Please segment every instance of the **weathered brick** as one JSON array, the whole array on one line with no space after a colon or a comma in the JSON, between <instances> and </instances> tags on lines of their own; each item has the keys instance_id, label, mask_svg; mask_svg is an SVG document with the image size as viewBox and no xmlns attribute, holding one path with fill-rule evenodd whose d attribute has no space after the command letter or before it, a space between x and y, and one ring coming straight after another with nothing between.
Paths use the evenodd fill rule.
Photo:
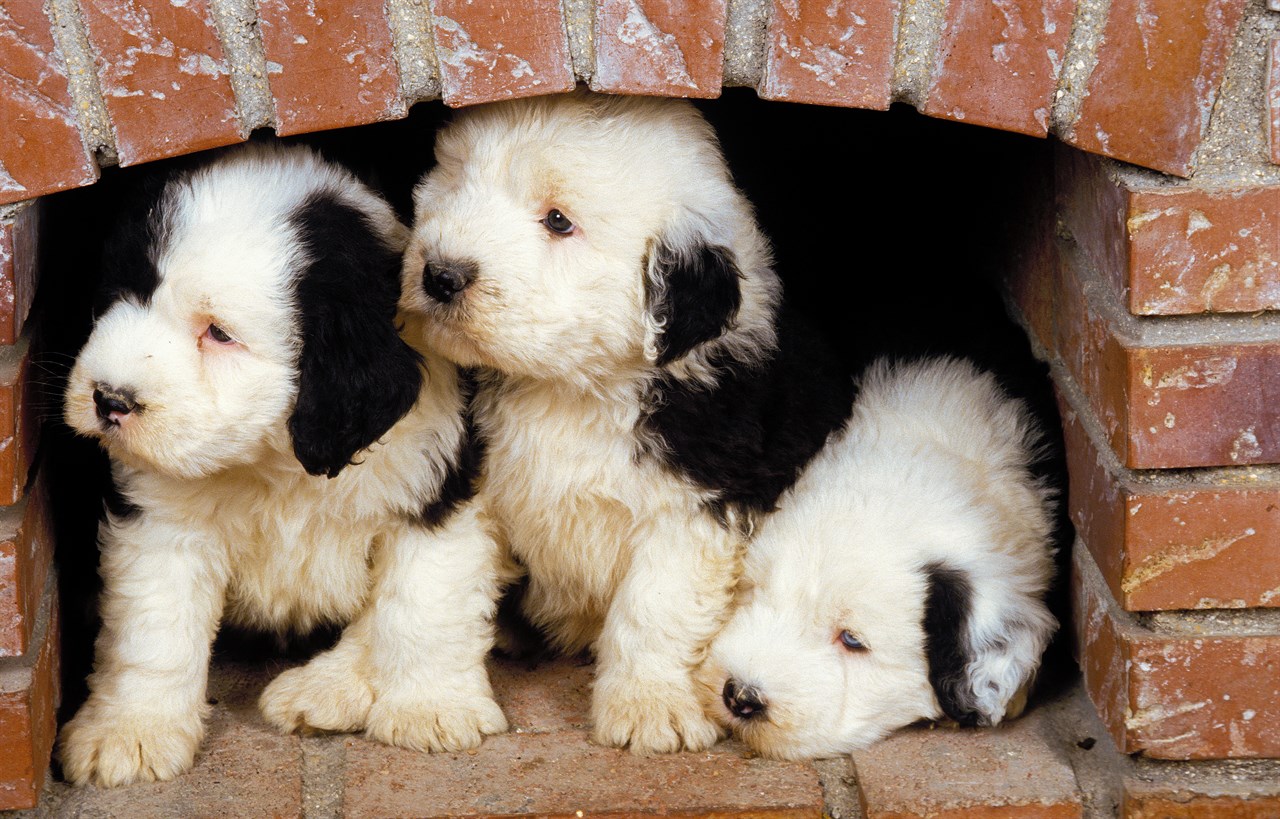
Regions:
<instances>
[{"instance_id":1,"label":"weathered brick","mask_svg":"<svg viewBox=\"0 0 1280 819\"><path fill-rule=\"evenodd\" d=\"M162 0L85 0L81 4L90 41L96 52L96 65L104 101L114 127L120 164L129 165L242 141L245 135L239 120L227 62L218 39L207 0L189 0L177 4Z\"/></svg>"},{"instance_id":2,"label":"weathered brick","mask_svg":"<svg viewBox=\"0 0 1280 819\"><path fill-rule=\"evenodd\" d=\"M446 105L461 106L503 99L556 93L573 90L575 82L560 3L555 0L532 0L522 3L518 11L503 0L436 0L433 4L433 30L443 86L442 95Z\"/></svg>"},{"instance_id":3,"label":"weathered brick","mask_svg":"<svg viewBox=\"0 0 1280 819\"><path fill-rule=\"evenodd\" d=\"M726 0L601 0L597 6L595 49L596 62L591 84L592 90L623 94L645 94L678 97L711 98L719 96L723 77Z\"/></svg>"},{"instance_id":4,"label":"weathered brick","mask_svg":"<svg viewBox=\"0 0 1280 819\"><path fill-rule=\"evenodd\" d=\"M1264 794L1246 794L1226 793L1207 795L1197 793L1188 786L1195 785L1194 781L1181 786L1173 785L1154 789L1144 786L1126 787L1121 812L1124 819L1255 819L1280 816L1280 793Z\"/></svg>"},{"instance_id":5,"label":"weathered brick","mask_svg":"<svg viewBox=\"0 0 1280 819\"><path fill-rule=\"evenodd\" d=\"M38 281L37 260L38 233L40 220L40 199L22 206L13 216L0 220L0 345L12 345L18 340L30 311Z\"/></svg>"},{"instance_id":6,"label":"weathered brick","mask_svg":"<svg viewBox=\"0 0 1280 819\"><path fill-rule=\"evenodd\" d=\"M0 809L30 808L35 805L47 770L56 733L56 710L59 700L59 637L55 584L51 575L44 584L46 590L41 605L33 645L36 649L23 656L0 660Z\"/></svg>"},{"instance_id":7,"label":"weathered brick","mask_svg":"<svg viewBox=\"0 0 1280 819\"><path fill-rule=\"evenodd\" d=\"M12 506L0 508L0 656L16 656L25 654L30 646L44 590L44 582L52 564L54 541L48 496L42 482L35 481L27 498Z\"/></svg>"},{"instance_id":8,"label":"weathered brick","mask_svg":"<svg viewBox=\"0 0 1280 819\"><path fill-rule=\"evenodd\" d=\"M4 123L5 138L0 139L0 203L23 200L54 191L91 184L98 178L97 167L83 144L68 88L65 63L52 38L49 21L39 2L5 3L0 9L0 79L0 122Z\"/></svg>"},{"instance_id":9,"label":"weathered brick","mask_svg":"<svg viewBox=\"0 0 1280 819\"><path fill-rule=\"evenodd\" d=\"M382 0L311 0L304 4L290 4L285 0L258 0L257 6L271 90L274 97L277 134L286 135L345 127L405 116L406 107L399 93L399 76L393 53L391 35Z\"/></svg>"},{"instance_id":10,"label":"weathered brick","mask_svg":"<svg viewBox=\"0 0 1280 819\"><path fill-rule=\"evenodd\" d=\"M33 380L28 376L31 366L29 340L25 337L14 345L0 348L0 506L12 505L23 497L36 448L39 428L39 416Z\"/></svg>"},{"instance_id":11,"label":"weathered brick","mask_svg":"<svg viewBox=\"0 0 1280 819\"><path fill-rule=\"evenodd\" d=\"M923 727L905 729L851 756L865 819L907 819L926 816L935 819L975 819L979 817L1014 816L1027 819L1072 819L1083 815L1082 801L1072 769L1054 743L1055 735L1034 710L1022 718L993 729L933 729Z\"/></svg>"},{"instance_id":12,"label":"weathered brick","mask_svg":"<svg viewBox=\"0 0 1280 819\"><path fill-rule=\"evenodd\" d=\"M1238 0L1213 0L1203 3L1189 3L1182 0L1112 0L1097 55L1098 62L1087 83L1087 94L1066 142L1082 149L1182 176L1190 176L1194 154L1207 127L1234 36L1247 4Z\"/></svg>"},{"instance_id":13,"label":"weathered brick","mask_svg":"<svg viewBox=\"0 0 1280 819\"><path fill-rule=\"evenodd\" d=\"M927 115L965 121L974 124L1038 136L1046 136L1058 77L1072 23L1076 0L1053 0L1043 3L1020 0L1002 0L992 3L949 3L924 110Z\"/></svg>"},{"instance_id":14,"label":"weathered brick","mask_svg":"<svg viewBox=\"0 0 1280 819\"><path fill-rule=\"evenodd\" d=\"M593 665L570 659L543 660L531 668L526 662L495 658L490 664L490 675L496 699L504 711L513 732L544 733L587 728L589 724L589 706L593 672Z\"/></svg>"},{"instance_id":15,"label":"weathered brick","mask_svg":"<svg viewBox=\"0 0 1280 819\"><path fill-rule=\"evenodd\" d=\"M898 4L895 0L860 0L844 3L801 3L796 0L774 0L766 35L764 76L759 91L761 98L883 110L890 105L894 31Z\"/></svg>"},{"instance_id":16,"label":"weathered brick","mask_svg":"<svg viewBox=\"0 0 1280 819\"><path fill-rule=\"evenodd\" d=\"M1269 49L1267 75L1269 79L1266 104L1270 127L1269 131L1270 135L1271 161L1276 164L1280 164L1280 35L1271 40ZM1280 11L1280 0L1276 0L1272 5L1273 10Z\"/></svg>"},{"instance_id":17,"label":"weathered brick","mask_svg":"<svg viewBox=\"0 0 1280 819\"><path fill-rule=\"evenodd\" d=\"M1280 621L1273 612L1149 615L1142 619L1122 611L1112 598L1087 548L1078 543L1073 553L1073 619L1086 688L1120 750L1163 759L1207 759L1273 757L1280 755Z\"/></svg>"}]
</instances>

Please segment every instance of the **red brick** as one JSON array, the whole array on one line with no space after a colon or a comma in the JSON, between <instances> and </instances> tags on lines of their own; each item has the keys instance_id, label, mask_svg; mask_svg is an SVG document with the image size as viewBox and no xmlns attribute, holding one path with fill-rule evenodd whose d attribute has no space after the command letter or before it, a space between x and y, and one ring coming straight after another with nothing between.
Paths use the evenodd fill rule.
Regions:
<instances>
[{"instance_id":1,"label":"red brick","mask_svg":"<svg viewBox=\"0 0 1280 819\"><path fill-rule=\"evenodd\" d=\"M97 71L104 100L116 134L116 143L121 165L129 165L239 142L245 137L238 116L228 65L216 32L207 0L190 0L176 5L164 0L86 0L81 4L90 41L96 52Z\"/></svg>"},{"instance_id":2,"label":"red brick","mask_svg":"<svg viewBox=\"0 0 1280 819\"><path fill-rule=\"evenodd\" d=\"M1075 0L1053 0L1043 3L1024 0L1002 0L992 3L949 3L924 114L1037 136L1046 136L1062 59L1072 24Z\"/></svg>"},{"instance_id":3,"label":"red brick","mask_svg":"<svg viewBox=\"0 0 1280 819\"><path fill-rule=\"evenodd\" d=\"M589 724L589 707L594 665L570 659L545 660L532 667L524 662L496 658L490 665L490 675L495 697L507 717L511 730L517 732L543 733L587 728Z\"/></svg>"},{"instance_id":4,"label":"red brick","mask_svg":"<svg viewBox=\"0 0 1280 819\"><path fill-rule=\"evenodd\" d=\"M593 90L612 93L704 98L719 97L723 77L726 0L602 0L598 3L595 46L596 63L591 85Z\"/></svg>"},{"instance_id":5,"label":"red brick","mask_svg":"<svg viewBox=\"0 0 1280 819\"><path fill-rule=\"evenodd\" d=\"M865 819L909 819L926 816L935 819L978 819L982 817L1018 817L1022 819L1071 819L1082 816L1082 802L1073 771L1059 749L1054 746L1052 729L1033 711L1026 716L995 729L935 729L920 727L904 729L867 749L852 754Z\"/></svg>"},{"instance_id":6,"label":"red brick","mask_svg":"<svg viewBox=\"0 0 1280 819\"><path fill-rule=\"evenodd\" d=\"M1280 164L1280 36L1271 39L1268 57L1268 64L1267 75L1269 79L1266 105L1269 112L1271 161L1276 164ZM1275 2L1272 6L1273 10L1280 11L1280 2Z\"/></svg>"},{"instance_id":7,"label":"red brick","mask_svg":"<svg viewBox=\"0 0 1280 819\"><path fill-rule=\"evenodd\" d=\"M765 70L759 93L762 98L829 105L886 110L891 102L894 31L897 7L897 0L858 0L846 3L802 3L797 0L774 0L766 35Z\"/></svg>"},{"instance_id":8,"label":"red brick","mask_svg":"<svg viewBox=\"0 0 1280 819\"><path fill-rule=\"evenodd\" d=\"M1251 819L1280 816L1280 795L1240 796L1232 794L1205 796L1176 789L1151 793L1126 789L1121 814L1126 819Z\"/></svg>"},{"instance_id":9,"label":"red brick","mask_svg":"<svg viewBox=\"0 0 1280 819\"><path fill-rule=\"evenodd\" d=\"M1202 4L1177 0L1114 0L1111 4L1097 58L1078 117L1066 142L1079 148L1181 176L1190 176L1194 153L1206 129L1235 34L1247 4L1238 0L1211 0Z\"/></svg>"},{"instance_id":10,"label":"red brick","mask_svg":"<svg viewBox=\"0 0 1280 819\"><path fill-rule=\"evenodd\" d=\"M38 280L36 264L40 215L40 205L38 200L22 208L12 217L0 220L0 345L12 345L18 340L30 311Z\"/></svg>"},{"instance_id":11,"label":"red brick","mask_svg":"<svg viewBox=\"0 0 1280 819\"><path fill-rule=\"evenodd\" d=\"M98 178L97 168L84 146L68 89L65 63L52 38L49 19L45 15L39 2L5 3L0 9L0 79L0 122L5 123L5 136L0 141L0 203L12 202L59 190L91 184Z\"/></svg>"},{"instance_id":12,"label":"red brick","mask_svg":"<svg viewBox=\"0 0 1280 819\"><path fill-rule=\"evenodd\" d=\"M1274 757L1280 755L1280 629L1275 618L1226 613L1210 615L1160 615L1146 622L1117 607L1087 549L1078 544L1073 554L1073 619L1086 688L1120 750L1163 759L1208 759Z\"/></svg>"},{"instance_id":13,"label":"red brick","mask_svg":"<svg viewBox=\"0 0 1280 819\"><path fill-rule=\"evenodd\" d=\"M0 506L11 505L22 499L38 441L39 417L35 386L29 376L30 364L29 341L24 338L18 344L0 348Z\"/></svg>"},{"instance_id":14,"label":"red brick","mask_svg":"<svg viewBox=\"0 0 1280 819\"><path fill-rule=\"evenodd\" d=\"M433 4L433 28L442 81L442 96L448 106L461 106L503 99L549 94L573 90L575 82L560 3L556 0L529 0L516 9L504 0L437 0Z\"/></svg>"},{"instance_id":15,"label":"red brick","mask_svg":"<svg viewBox=\"0 0 1280 819\"><path fill-rule=\"evenodd\" d=\"M39 649L24 656L0 660L0 809L21 809L35 806L47 769L56 733L56 710L59 700L59 637L55 585L49 577L33 644Z\"/></svg>"},{"instance_id":16,"label":"red brick","mask_svg":"<svg viewBox=\"0 0 1280 819\"><path fill-rule=\"evenodd\" d=\"M35 482L29 496L14 506L0 508L0 656L16 656L25 654L30 646L44 590L44 582L52 564L54 541L48 496L41 482Z\"/></svg>"},{"instance_id":17,"label":"red brick","mask_svg":"<svg viewBox=\"0 0 1280 819\"><path fill-rule=\"evenodd\" d=\"M257 4L270 86L275 100L276 132L285 135L332 129L403 117L407 111L399 93L399 72L393 56L391 35L382 0L309 0L304 4L290 4L285 0L260 0Z\"/></svg>"}]
</instances>

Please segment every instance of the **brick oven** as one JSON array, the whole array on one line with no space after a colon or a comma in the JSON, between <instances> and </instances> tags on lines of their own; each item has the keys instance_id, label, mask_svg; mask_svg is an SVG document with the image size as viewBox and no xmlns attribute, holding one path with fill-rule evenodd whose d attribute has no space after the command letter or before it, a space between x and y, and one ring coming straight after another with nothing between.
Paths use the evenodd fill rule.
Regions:
<instances>
[{"instance_id":1,"label":"brick oven","mask_svg":"<svg viewBox=\"0 0 1280 819\"><path fill-rule=\"evenodd\" d=\"M141 815L139 807L229 798L254 815L334 815L655 812L773 815L960 816L1007 809L1012 816L1280 816L1280 470L1280 0L995 0L989 3L930 0L311 0L12 0L0 9L0 809L43 805ZM57 467L56 393L42 390L78 304L75 245L92 245L102 229L76 220L110 210L110 187L134 167L240 142L262 128L413 153L450 107L570 90L581 83L599 92L697 98L720 129L732 164L795 163L810 179L763 188L805 208L826 173L843 198L861 192L910 228L894 236L906 244L960 236L1001 271L997 298L1050 371L1066 454L1074 544L1064 556L1064 628L1079 664L1055 688L1072 690L999 732L909 731L849 760L795 766L744 758L739 750L687 759L638 760L586 745L580 731L588 672L566 665L528 675L498 670L522 733L489 740L478 761L463 754L429 759L348 739L277 737L251 721L252 699L226 678L211 695L237 704L216 718L210 747L188 778L140 796L72 794L47 781L61 684L84 676L83 585L53 565L92 551L92 527L61 519L69 484ZM879 310L963 333L941 315L971 308L966 299L922 309L906 248L901 267L870 291ZM466 787L491 788L519 770L555 783L523 794L533 802L466 802ZM824 155L787 158L786 130L830 131ZM824 269L797 286L821 304ZM865 250L853 245L839 257L852 271ZM841 229L830 213L816 221L828 235ZM965 208L998 208L984 223ZM326 776L345 785L330 793L316 783ZM545 685L534 705L521 685ZM951 210L929 210L941 190Z\"/></svg>"}]
</instances>

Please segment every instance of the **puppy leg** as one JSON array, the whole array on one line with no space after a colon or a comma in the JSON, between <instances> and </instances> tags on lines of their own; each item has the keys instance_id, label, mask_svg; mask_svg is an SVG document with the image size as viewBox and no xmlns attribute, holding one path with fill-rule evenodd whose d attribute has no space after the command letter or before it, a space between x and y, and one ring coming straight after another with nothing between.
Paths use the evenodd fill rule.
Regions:
<instances>
[{"instance_id":1,"label":"puppy leg","mask_svg":"<svg viewBox=\"0 0 1280 819\"><path fill-rule=\"evenodd\" d=\"M203 735L210 647L221 611L227 575L224 553L201 542L185 530L149 521L145 517L118 525L104 524L102 573L105 587L102 608L103 625L96 646L95 671L89 678L90 697L62 732L60 754L66 779L78 785L90 782L109 787L144 780L168 780L190 768Z\"/></svg>"},{"instance_id":2,"label":"puppy leg","mask_svg":"<svg viewBox=\"0 0 1280 819\"><path fill-rule=\"evenodd\" d=\"M598 670L592 700L593 738L602 745L629 746L634 753L645 754L707 749L721 737L721 729L704 713L692 675L726 616L740 561L736 539L707 520L696 519L683 526L670 526L657 530L637 549L628 573L612 603L597 646Z\"/></svg>"}]
</instances>

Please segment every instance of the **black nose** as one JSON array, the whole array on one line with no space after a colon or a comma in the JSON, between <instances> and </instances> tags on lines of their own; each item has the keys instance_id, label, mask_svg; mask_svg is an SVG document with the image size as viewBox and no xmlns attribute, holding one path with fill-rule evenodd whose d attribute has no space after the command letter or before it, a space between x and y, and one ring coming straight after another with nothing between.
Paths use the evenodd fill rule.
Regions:
<instances>
[{"instance_id":1,"label":"black nose","mask_svg":"<svg viewBox=\"0 0 1280 819\"><path fill-rule=\"evenodd\" d=\"M752 719L762 715L767 711L767 706L758 689L750 686L741 687L731 678L725 683L722 693L723 702L728 710L737 717L744 719Z\"/></svg>"},{"instance_id":2,"label":"black nose","mask_svg":"<svg viewBox=\"0 0 1280 819\"><path fill-rule=\"evenodd\" d=\"M436 261L425 264L422 278L423 288L428 296L443 303L449 303L474 280L478 267L474 262Z\"/></svg>"},{"instance_id":3,"label":"black nose","mask_svg":"<svg viewBox=\"0 0 1280 819\"><path fill-rule=\"evenodd\" d=\"M98 417L109 424L118 425L120 416L125 416L133 412L138 406L134 393L126 389L116 389L103 385L93 390L93 399L95 403Z\"/></svg>"}]
</instances>

